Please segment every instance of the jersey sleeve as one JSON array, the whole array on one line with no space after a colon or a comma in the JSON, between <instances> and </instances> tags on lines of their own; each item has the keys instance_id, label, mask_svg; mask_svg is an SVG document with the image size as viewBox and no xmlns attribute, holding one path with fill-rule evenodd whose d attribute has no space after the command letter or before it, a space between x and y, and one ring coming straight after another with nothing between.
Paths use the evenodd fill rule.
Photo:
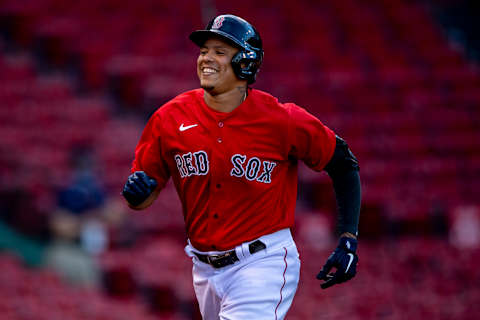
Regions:
<instances>
[{"instance_id":1,"label":"jersey sleeve","mask_svg":"<svg viewBox=\"0 0 480 320\"><path fill-rule=\"evenodd\" d=\"M288 141L288 156L304 161L307 166L316 171L321 171L329 161L333 155L336 143L336 136L334 132L326 126L317 118L302 108L294 104L285 104L289 112Z\"/></svg>"},{"instance_id":2,"label":"jersey sleeve","mask_svg":"<svg viewBox=\"0 0 480 320\"><path fill-rule=\"evenodd\" d=\"M147 175L156 179L159 186L163 188L167 182L170 176L167 164L162 156L161 131L161 121L159 113L155 113L149 120L143 131L135 150L135 158L133 162L131 172L140 171L144 171Z\"/></svg>"}]
</instances>

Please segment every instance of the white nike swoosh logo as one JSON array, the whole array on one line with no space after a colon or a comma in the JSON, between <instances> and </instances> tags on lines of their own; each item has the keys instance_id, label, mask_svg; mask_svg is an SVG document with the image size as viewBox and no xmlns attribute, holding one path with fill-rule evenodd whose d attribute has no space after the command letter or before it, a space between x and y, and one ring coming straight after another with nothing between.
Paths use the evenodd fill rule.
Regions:
<instances>
[{"instance_id":1,"label":"white nike swoosh logo","mask_svg":"<svg viewBox=\"0 0 480 320\"><path fill-rule=\"evenodd\" d=\"M183 122L179 128L180 131L182 132L191 128L198 126L198 124L188 125L190 126L184 126Z\"/></svg>"},{"instance_id":2,"label":"white nike swoosh logo","mask_svg":"<svg viewBox=\"0 0 480 320\"><path fill-rule=\"evenodd\" d=\"M348 255L350 259L346 269L345 272L346 273L347 273L353 261L354 257L355 256L351 253L346 254Z\"/></svg>"}]
</instances>

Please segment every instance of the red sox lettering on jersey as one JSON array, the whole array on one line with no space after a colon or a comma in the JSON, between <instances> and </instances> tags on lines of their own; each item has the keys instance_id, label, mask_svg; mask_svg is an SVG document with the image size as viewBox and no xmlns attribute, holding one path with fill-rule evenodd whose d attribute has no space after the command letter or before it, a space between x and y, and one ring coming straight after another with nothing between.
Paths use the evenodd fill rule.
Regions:
<instances>
[{"instance_id":1,"label":"red sox lettering on jersey","mask_svg":"<svg viewBox=\"0 0 480 320\"><path fill-rule=\"evenodd\" d=\"M206 152L202 150L195 152L190 152L185 154L179 155L175 155L175 159L179 173L182 178L188 177L194 175L204 175L208 174L209 170L209 165L208 156Z\"/></svg>"},{"instance_id":2,"label":"red sox lettering on jersey","mask_svg":"<svg viewBox=\"0 0 480 320\"><path fill-rule=\"evenodd\" d=\"M213 110L206 105L203 98L203 89L197 89L179 95L156 111L149 121L136 148L132 171L143 170L163 187L171 176L183 207L183 211L188 237L195 248L205 251L218 250L227 250L239 244L293 225L297 184L297 161L301 160L314 170L322 170L331 157L335 147L335 134L318 120L303 109L293 104L282 104L269 94L250 88L247 99L231 113L224 113Z\"/></svg>"},{"instance_id":3,"label":"red sox lettering on jersey","mask_svg":"<svg viewBox=\"0 0 480 320\"><path fill-rule=\"evenodd\" d=\"M257 157L253 157L247 160L247 156L245 155L236 154L231 157L231 161L233 166L229 175L240 178L244 177L249 181L255 181L265 183L271 183L271 175L276 163L268 161L262 161ZM185 154L179 155L178 154L174 156L176 162L177 168L181 177L184 178L194 175L207 175L209 171L209 166L208 155L205 151L201 150L196 152L190 152ZM246 164L244 168L244 163Z\"/></svg>"},{"instance_id":4,"label":"red sox lettering on jersey","mask_svg":"<svg viewBox=\"0 0 480 320\"><path fill-rule=\"evenodd\" d=\"M268 161L261 161L258 157L253 157L247 160L246 155L236 154L232 156L231 161L234 166L230 172L231 176L242 178L243 177L250 181L256 181L264 183L271 183L271 175L276 163ZM245 169L242 165L246 162ZM259 171L261 167L263 171Z\"/></svg>"}]
</instances>

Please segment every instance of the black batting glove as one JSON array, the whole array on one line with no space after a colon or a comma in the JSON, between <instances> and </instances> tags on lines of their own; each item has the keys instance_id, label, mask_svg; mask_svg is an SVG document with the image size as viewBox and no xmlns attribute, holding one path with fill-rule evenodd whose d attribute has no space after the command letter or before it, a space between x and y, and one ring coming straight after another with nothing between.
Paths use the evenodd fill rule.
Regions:
<instances>
[{"instance_id":1,"label":"black batting glove","mask_svg":"<svg viewBox=\"0 0 480 320\"><path fill-rule=\"evenodd\" d=\"M316 278L320 280L326 280L320 285L323 290L337 284L350 280L356 275L356 268L358 261L358 257L355 252L357 248L358 243L356 239L348 237L341 237L338 245L334 252L330 255L325 264L319 273ZM329 273L333 266L337 269L335 273Z\"/></svg>"},{"instance_id":2,"label":"black batting glove","mask_svg":"<svg viewBox=\"0 0 480 320\"><path fill-rule=\"evenodd\" d=\"M156 180L150 177L143 171L136 171L128 177L127 181L123 189L122 194L127 201L134 207L139 205L145 201L155 189L157 186Z\"/></svg>"}]
</instances>

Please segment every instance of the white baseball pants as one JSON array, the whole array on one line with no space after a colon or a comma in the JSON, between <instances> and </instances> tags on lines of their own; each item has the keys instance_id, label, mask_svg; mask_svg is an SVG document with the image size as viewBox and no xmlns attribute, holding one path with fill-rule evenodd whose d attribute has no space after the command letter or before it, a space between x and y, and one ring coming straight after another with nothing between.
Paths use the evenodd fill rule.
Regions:
<instances>
[{"instance_id":1,"label":"white baseball pants","mask_svg":"<svg viewBox=\"0 0 480 320\"><path fill-rule=\"evenodd\" d=\"M294 297L299 282L300 266L300 261L298 252L289 229L284 229L258 238L266 245L266 249L250 254L248 245L256 240L237 246L235 250L239 260L233 264L220 268L216 268L206 263L200 261L194 252L202 254L220 254L224 252L202 252L195 249L189 243L184 249L193 262L193 283L201 314L204 320L254 320L277 320L284 319Z\"/></svg>"}]
</instances>

